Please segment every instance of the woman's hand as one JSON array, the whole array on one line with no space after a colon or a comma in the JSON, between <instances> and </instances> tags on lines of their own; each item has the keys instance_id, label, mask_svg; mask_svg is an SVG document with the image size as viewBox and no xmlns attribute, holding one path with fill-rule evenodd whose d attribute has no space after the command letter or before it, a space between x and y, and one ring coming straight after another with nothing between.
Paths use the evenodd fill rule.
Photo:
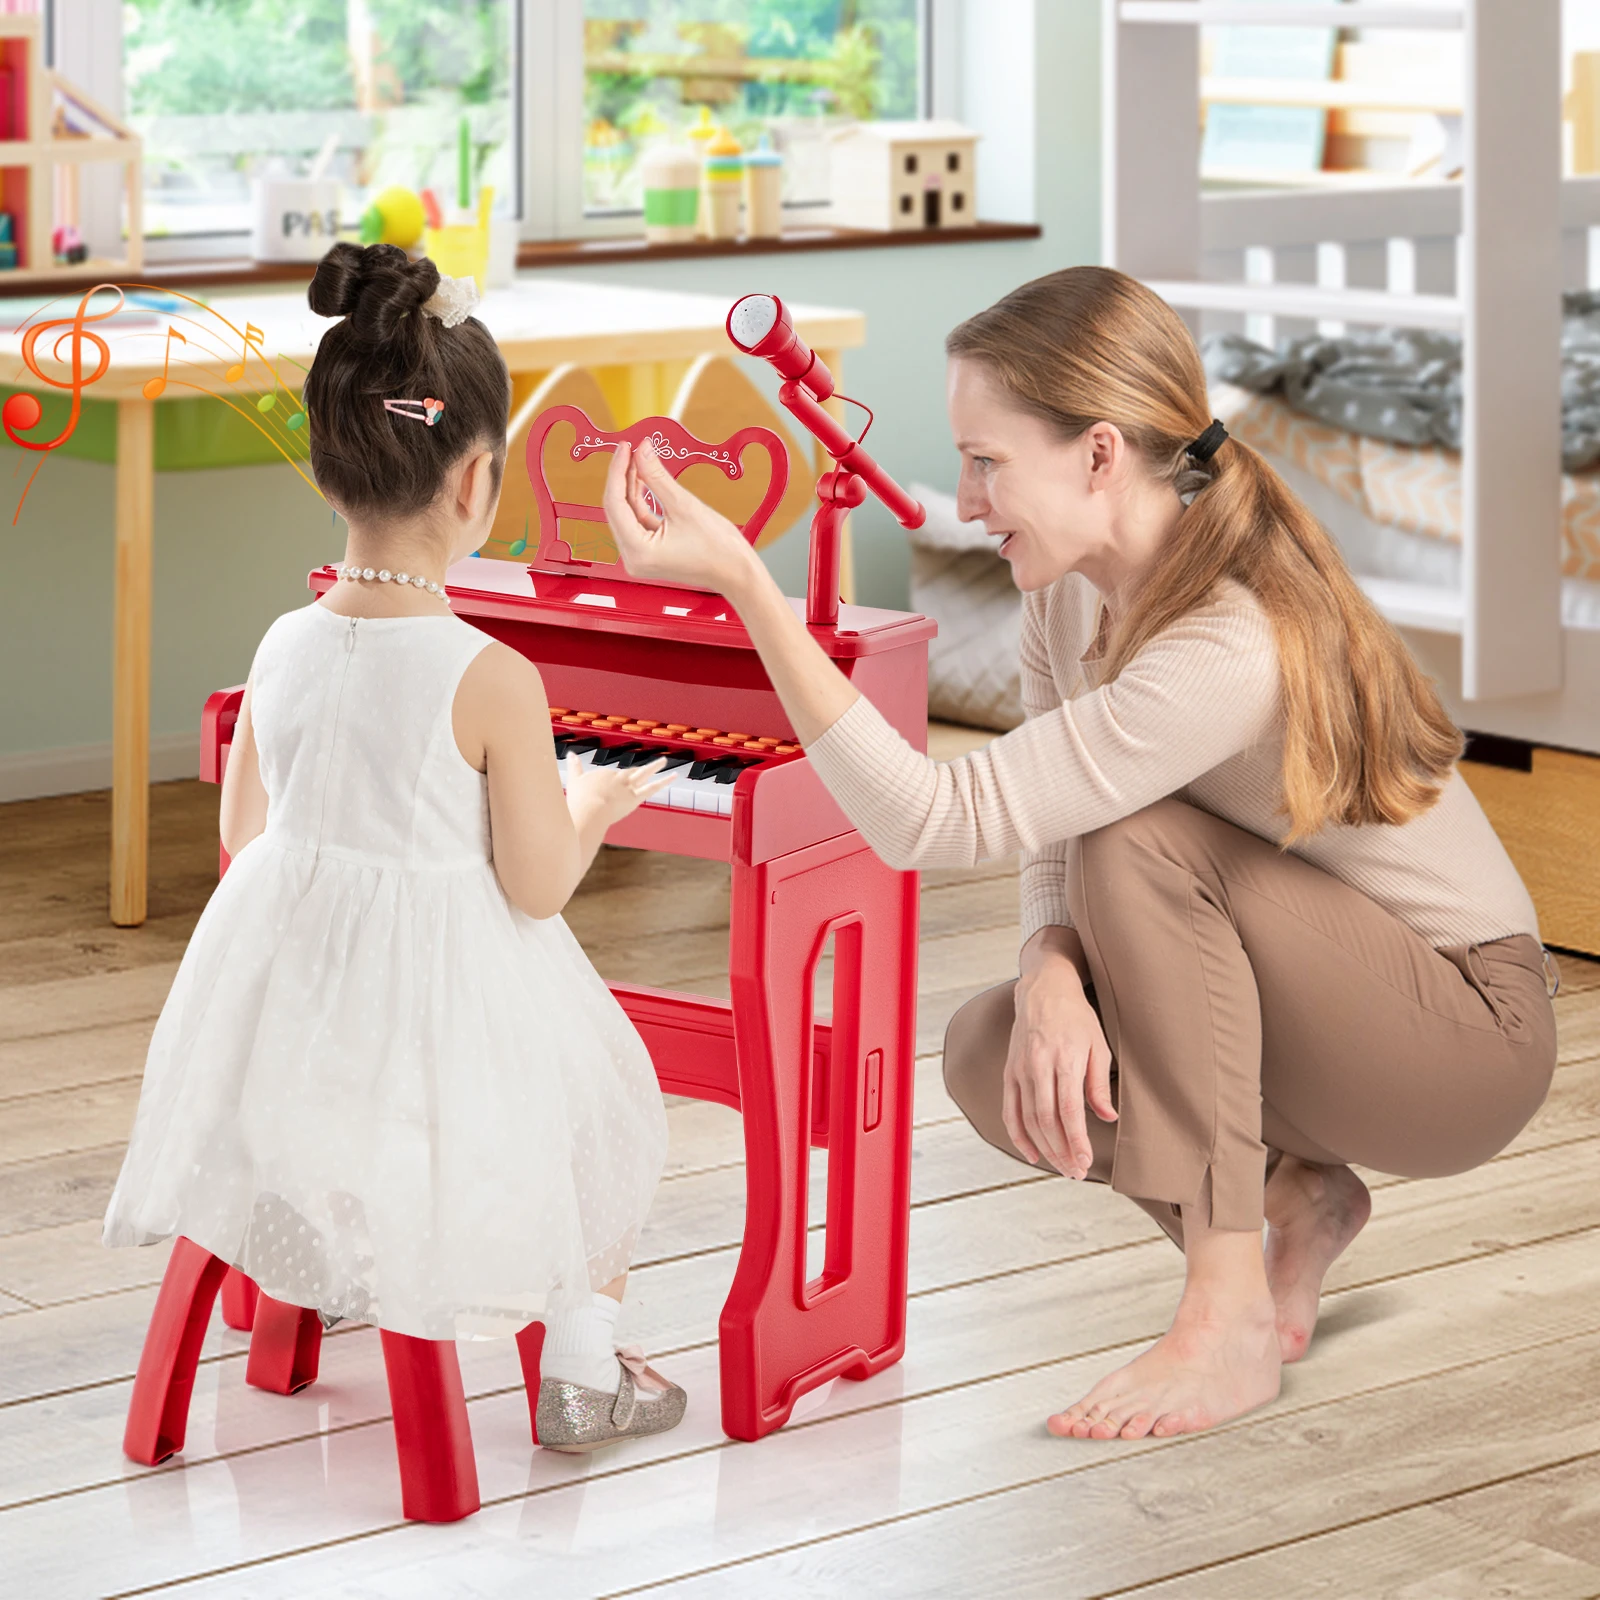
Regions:
<instances>
[{"instance_id":1,"label":"woman's hand","mask_svg":"<svg viewBox=\"0 0 1600 1600\"><path fill-rule=\"evenodd\" d=\"M623 442L616 447L608 473L603 507L629 575L646 580L659 579L686 584L730 595L758 560L743 533L730 521L680 486L661 464L652 446L647 441L634 448Z\"/></svg>"},{"instance_id":2,"label":"woman's hand","mask_svg":"<svg viewBox=\"0 0 1600 1600\"><path fill-rule=\"evenodd\" d=\"M662 757L645 765L621 769L613 765L584 768L575 755L568 754L563 761L567 803L581 837L589 830L601 833L633 812L640 805L669 786L672 778L658 778L666 758Z\"/></svg>"},{"instance_id":3,"label":"woman's hand","mask_svg":"<svg viewBox=\"0 0 1600 1600\"><path fill-rule=\"evenodd\" d=\"M1082 1180L1091 1166L1093 1154L1087 1132L1085 1101L1103 1122L1117 1119L1110 1088L1111 1055L1098 1017L1070 960L1041 960L1025 970L1015 989L1015 1018L1003 1080L1003 1114L1006 1131L1019 1151L1032 1163L1044 1159L1064 1175Z\"/></svg>"}]
</instances>

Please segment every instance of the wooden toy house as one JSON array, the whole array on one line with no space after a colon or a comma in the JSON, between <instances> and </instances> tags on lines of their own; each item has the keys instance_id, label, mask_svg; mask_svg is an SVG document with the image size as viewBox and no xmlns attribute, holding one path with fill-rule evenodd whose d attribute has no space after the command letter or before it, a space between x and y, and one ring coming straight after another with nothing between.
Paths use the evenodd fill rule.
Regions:
<instances>
[{"instance_id":1,"label":"wooden toy house","mask_svg":"<svg viewBox=\"0 0 1600 1600\"><path fill-rule=\"evenodd\" d=\"M835 226L890 231L970 227L976 220L975 165L977 134L952 120L899 121L886 120L856 124L838 131L830 141L831 219Z\"/></svg>"},{"instance_id":2,"label":"wooden toy house","mask_svg":"<svg viewBox=\"0 0 1600 1600\"><path fill-rule=\"evenodd\" d=\"M129 129L43 63L40 18L35 15L0 15L0 213L10 221L0 223L0 288L44 278L99 278L136 274L142 266L142 198L141 141ZM92 256L78 236L80 188L84 164L115 163L125 198L125 233L119 254Z\"/></svg>"}]
</instances>

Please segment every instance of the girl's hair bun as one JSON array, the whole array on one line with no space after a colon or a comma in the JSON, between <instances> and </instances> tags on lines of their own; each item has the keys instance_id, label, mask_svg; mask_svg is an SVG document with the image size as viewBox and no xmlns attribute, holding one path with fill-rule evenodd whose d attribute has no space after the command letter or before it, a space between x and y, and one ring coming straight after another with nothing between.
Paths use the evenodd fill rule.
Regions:
<instances>
[{"instance_id":1,"label":"girl's hair bun","mask_svg":"<svg viewBox=\"0 0 1600 1600\"><path fill-rule=\"evenodd\" d=\"M384 344L396 337L405 318L416 312L432 297L439 284L439 271L427 257L414 262L397 246L385 244L362 246L342 241L334 245L318 265L308 292L309 307L320 315L347 318L364 343Z\"/></svg>"}]
</instances>

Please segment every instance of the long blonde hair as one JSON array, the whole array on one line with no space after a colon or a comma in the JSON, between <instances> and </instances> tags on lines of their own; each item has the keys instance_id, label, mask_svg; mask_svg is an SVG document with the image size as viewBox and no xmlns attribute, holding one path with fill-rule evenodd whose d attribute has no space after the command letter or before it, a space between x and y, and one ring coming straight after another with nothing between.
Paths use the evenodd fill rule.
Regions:
<instances>
[{"instance_id":1,"label":"long blonde hair","mask_svg":"<svg viewBox=\"0 0 1600 1600\"><path fill-rule=\"evenodd\" d=\"M1461 736L1401 640L1354 581L1332 539L1256 451L1231 436L1200 469L1184 451L1211 422L1204 371L1188 327L1164 301L1133 278L1109 268L1076 266L1026 283L951 332L946 353L982 363L1022 409L1043 419L1069 441L1101 421L1114 423L1151 471L1190 499L1108 641L1103 681L1110 682L1150 640L1211 598L1220 582L1230 578L1254 593L1275 631L1282 685L1284 809L1290 822L1286 842L1312 835L1329 822L1403 824L1432 806L1462 749Z\"/></svg>"}]
</instances>

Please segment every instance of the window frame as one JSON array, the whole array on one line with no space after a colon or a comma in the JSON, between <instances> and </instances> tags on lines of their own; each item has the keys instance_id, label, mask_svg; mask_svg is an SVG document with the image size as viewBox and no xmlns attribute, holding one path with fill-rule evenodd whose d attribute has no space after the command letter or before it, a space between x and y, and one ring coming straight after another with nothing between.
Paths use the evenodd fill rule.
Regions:
<instances>
[{"instance_id":1,"label":"window frame","mask_svg":"<svg viewBox=\"0 0 1600 1600\"><path fill-rule=\"evenodd\" d=\"M583 206L583 0L514 0L514 29L518 68L512 115L513 137L520 145L520 239L527 241L575 240L636 235L642 231L641 212L586 216ZM124 114L122 0L44 0L47 59L115 115ZM919 117L959 116L959 58L960 0L919 0ZM145 237L145 259L151 263L237 257L248 252L248 232ZM792 207L798 219L817 212L817 206ZM85 196L86 222L92 198Z\"/></svg>"}]
</instances>

